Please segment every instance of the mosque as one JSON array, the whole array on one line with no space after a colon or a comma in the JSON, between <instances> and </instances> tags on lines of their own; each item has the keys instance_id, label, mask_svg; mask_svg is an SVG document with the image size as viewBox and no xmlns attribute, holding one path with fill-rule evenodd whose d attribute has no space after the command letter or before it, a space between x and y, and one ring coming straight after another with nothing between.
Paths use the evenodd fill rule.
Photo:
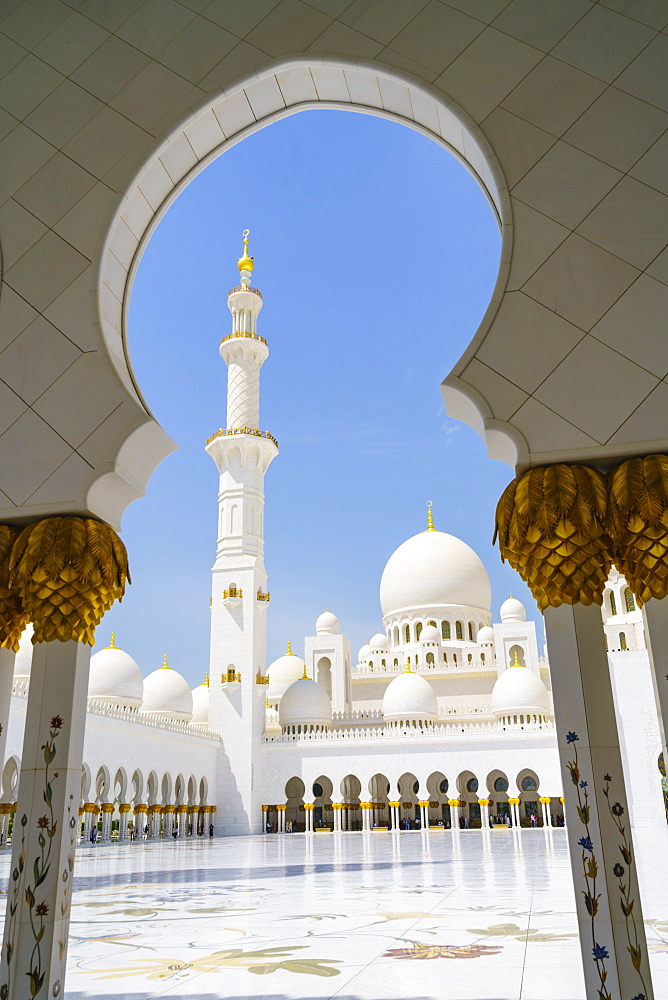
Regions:
<instances>
[{"instance_id":1,"label":"mosque","mask_svg":"<svg viewBox=\"0 0 668 1000\"><path fill-rule=\"evenodd\" d=\"M167 662L143 678L139 665L114 641L91 657L79 814L81 839L125 840L139 830L149 838L274 832L470 827L562 824L564 809L548 661L522 603L511 596L500 607L498 621L492 620L490 580L479 556L461 540L436 528L430 502L425 529L406 540L390 557L379 580L383 627L360 649L355 660L336 614L325 609L303 642L303 658L291 649L266 667L266 617L270 601L263 559L264 473L279 450L273 436L259 429L260 368L269 355L267 342L257 331L263 295L250 284L253 267L245 232L239 284L228 295L233 330L221 342L220 353L228 368L227 423L205 445L219 470L218 535L211 594L211 660L205 683L193 689ZM613 569L606 587L602 612L626 766L631 817L636 826L664 820L658 759L661 747L641 613L624 578ZM32 628L28 625L16 656L0 807L0 831L6 835L15 805L32 658Z\"/></svg>"}]
</instances>

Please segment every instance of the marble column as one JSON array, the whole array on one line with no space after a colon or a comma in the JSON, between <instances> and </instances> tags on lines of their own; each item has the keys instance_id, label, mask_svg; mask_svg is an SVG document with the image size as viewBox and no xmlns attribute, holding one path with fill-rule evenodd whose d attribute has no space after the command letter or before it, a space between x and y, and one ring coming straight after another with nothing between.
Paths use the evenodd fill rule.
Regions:
<instances>
[{"instance_id":1,"label":"marble column","mask_svg":"<svg viewBox=\"0 0 668 1000\"><path fill-rule=\"evenodd\" d=\"M334 802L332 803L333 815L333 826L334 832L341 832L341 803Z\"/></svg>"},{"instance_id":2,"label":"marble column","mask_svg":"<svg viewBox=\"0 0 668 1000\"><path fill-rule=\"evenodd\" d=\"M519 810L520 798L509 798L508 800L511 812L511 822L514 827L520 828L520 819Z\"/></svg>"},{"instance_id":3,"label":"marble column","mask_svg":"<svg viewBox=\"0 0 668 1000\"><path fill-rule=\"evenodd\" d=\"M111 830L114 807L114 803L101 803L102 823L99 838L100 841L111 841Z\"/></svg>"},{"instance_id":4,"label":"marble column","mask_svg":"<svg viewBox=\"0 0 668 1000\"><path fill-rule=\"evenodd\" d=\"M489 799L478 799L478 803L480 807L481 819L481 830L489 829L490 806Z\"/></svg>"},{"instance_id":5,"label":"marble column","mask_svg":"<svg viewBox=\"0 0 668 1000\"><path fill-rule=\"evenodd\" d=\"M546 608L544 615L549 656L559 752L563 771L565 807L569 817L568 834L587 998L643 997L652 1000L653 995L623 771L609 669L599 606L578 604Z\"/></svg>"},{"instance_id":6,"label":"marble column","mask_svg":"<svg viewBox=\"0 0 668 1000\"><path fill-rule=\"evenodd\" d=\"M147 805L141 803L135 804L133 812L134 814L134 824L136 832L136 837L137 841L142 841L144 834L144 827L147 826Z\"/></svg>"},{"instance_id":7,"label":"marble column","mask_svg":"<svg viewBox=\"0 0 668 1000\"><path fill-rule=\"evenodd\" d=\"M652 597L643 607L643 618L658 717L659 730L664 758L664 762L668 762L668 599L658 600ZM657 781L657 795L662 794Z\"/></svg>"},{"instance_id":8,"label":"marble column","mask_svg":"<svg viewBox=\"0 0 668 1000\"><path fill-rule=\"evenodd\" d=\"M84 803L84 815L83 830L81 838L83 843L89 843L91 831L96 811L96 807L95 803Z\"/></svg>"},{"instance_id":9,"label":"marble column","mask_svg":"<svg viewBox=\"0 0 668 1000\"><path fill-rule=\"evenodd\" d=\"M175 826L176 826L178 834L178 824L176 814L177 807L173 804L169 804L164 806L162 813L164 818L163 833L163 837L171 837Z\"/></svg>"},{"instance_id":10,"label":"marble column","mask_svg":"<svg viewBox=\"0 0 668 1000\"><path fill-rule=\"evenodd\" d=\"M459 799L449 799L448 803L450 807L450 815L451 829L455 830L459 830Z\"/></svg>"},{"instance_id":11,"label":"marble column","mask_svg":"<svg viewBox=\"0 0 668 1000\"><path fill-rule=\"evenodd\" d=\"M4 999L59 996L64 979L78 816L90 655L90 646L73 640L41 642L34 646L18 794L17 819L14 830L0 973L0 993Z\"/></svg>"},{"instance_id":12,"label":"marble column","mask_svg":"<svg viewBox=\"0 0 668 1000\"><path fill-rule=\"evenodd\" d=\"M0 648L0 780L4 768L6 749L6 744L9 714L11 701L15 655L14 651L6 648Z\"/></svg>"},{"instance_id":13,"label":"marble column","mask_svg":"<svg viewBox=\"0 0 668 1000\"><path fill-rule=\"evenodd\" d=\"M187 831L188 809L187 805L181 805L177 806L178 830L179 837L185 837Z\"/></svg>"},{"instance_id":14,"label":"marble column","mask_svg":"<svg viewBox=\"0 0 668 1000\"><path fill-rule=\"evenodd\" d=\"M369 802L361 802L360 805L362 812L362 830L366 831L370 830L370 814L371 810Z\"/></svg>"},{"instance_id":15,"label":"marble column","mask_svg":"<svg viewBox=\"0 0 668 1000\"><path fill-rule=\"evenodd\" d=\"M541 797L540 800L542 811L543 826L546 828L551 828L551 814L550 809L551 797Z\"/></svg>"},{"instance_id":16,"label":"marble column","mask_svg":"<svg viewBox=\"0 0 668 1000\"><path fill-rule=\"evenodd\" d=\"M125 842L128 838L128 821L131 805L126 803L121 803L119 806L119 821L118 842Z\"/></svg>"}]
</instances>

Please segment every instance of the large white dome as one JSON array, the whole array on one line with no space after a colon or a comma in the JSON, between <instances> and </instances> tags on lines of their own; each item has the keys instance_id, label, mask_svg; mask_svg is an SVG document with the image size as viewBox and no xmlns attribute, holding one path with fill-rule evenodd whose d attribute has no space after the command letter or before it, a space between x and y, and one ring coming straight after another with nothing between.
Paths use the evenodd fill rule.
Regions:
<instances>
[{"instance_id":1,"label":"large white dome","mask_svg":"<svg viewBox=\"0 0 668 1000\"><path fill-rule=\"evenodd\" d=\"M141 713L154 715L179 721L190 722L193 712L193 695L185 678L176 671L164 665L147 676L144 681L144 698Z\"/></svg>"},{"instance_id":2,"label":"large white dome","mask_svg":"<svg viewBox=\"0 0 668 1000\"><path fill-rule=\"evenodd\" d=\"M382 710L385 721L405 721L420 720L428 722L436 722L438 715L437 700L434 690L431 685L426 679L414 672L406 671L397 677L388 685L383 698Z\"/></svg>"},{"instance_id":3,"label":"large white dome","mask_svg":"<svg viewBox=\"0 0 668 1000\"><path fill-rule=\"evenodd\" d=\"M267 697L272 701L282 698L288 688L297 680L303 676L305 668L305 661L291 652L288 652L271 663L267 671L269 681Z\"/></svg>"},{"instance_id":4,"label":"large white dome","mask_svg":"<svg viewBox=\"0 0 668 1000\"><path fill-rule=\"evenodd\" d=\"M420 642L433 644L434 643L440 643L441 639L441 635L436 627L431 625L426 625L422 630L420 634Z\"/></svg>"},{"instance_id":5,"label":"large white dome","mask_svg":"<svg viewBox=\"0 0 668 1000\"><path fill-rule=\"evenodd\" d=\"M492 690L491 701L492 712L497 716L509 715L518 713L543 715L551 713L549 692L540 678L525 666L512 666L503 671L498 678Z\"/></svg>"},{"instance_id":6,"label":"large white dome","mask_svg":"<svg viewBox=\"0 0 668 1000\"><path fill-rule=\"evenodd\" d=\"M197 725L208 726L209 718L209 698L210 690L208 681L192 689L192 695L193 705L191 723Z\"/></svg>"},{"instance_id":7,"label":"large white dome","mask_svg":"<svg viewBox=\"0 0 668 1000\"><path fill-rule=\"evenodd\" d=\"M282 727L297 725L307 725L330 726L332 721L332 711L331 702L324 688L316 682L308 678L301 678L292 684L286 691L281 700L279 707L279 720Z\"/></svg>"},{"instance_id":8,"label":"large white dome","mask_svg":"<svg viewBox=\"0 0 668 1000\"><path fill-rule=\"evenodd\" d=\"M316 621L316 635L334 635L340 633L340 624L338 618L328 610L327 610L320 615Z\"/></svg>"},{"instance_id":9,"label":"large white dome","mask_svg":"<svg viewBox=\"0 0 668 1000\"><path fill-rule=\"evenodd\" d=\"M383 615L387 616L416 610L446 606L463 606L488 611L491 603L491 587L485 567L476 553L465 543L452 535L432 529L420 533L408 539L390 557L383 572L380 585L380 599Z\"/></svg>"},{"instance_id":10,"label":"large white dome","mask_svg":"<svg viewBox=\"0 0 668 1000\"><path fill-rule=\"evenodd\" d=\"M132 657L114 644L112 635L112 645L97 652L91 657L88 690L88 698L102 701L108 704L137 709L142 706L143 696L143 678L139 667Z\"/></svg>"}]
</instances>

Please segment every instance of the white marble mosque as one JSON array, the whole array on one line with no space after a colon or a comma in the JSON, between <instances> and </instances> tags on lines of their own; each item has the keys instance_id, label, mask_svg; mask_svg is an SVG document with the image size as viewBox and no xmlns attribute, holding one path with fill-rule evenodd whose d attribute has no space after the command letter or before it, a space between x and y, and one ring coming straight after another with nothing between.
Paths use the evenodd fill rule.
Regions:
<instances>
[{"instance_id":1,"label":"white marble mosque","mask_svg":"<svg viewBox=\"0 0 668 1000\"><path fill-rule=\"evenodd\" d=\"M667 995L666 826L661 794L668 748L668 607L667 262L668 10L663 0L417 0L384 4L362 0L123 0L5 0L0 6L0 578L1 834L13 843L0 857L8 881L0 970L0 1000L118 995L386 998L456 996L462 1000L652 1000ZM543 613L549 663L520 607L490 607L485 572L475 554L443 532L439 513L390 557L381 585L382 626L354 660L341 624L327 610L297 652L266 665L264 625L270 597L263 564L263 476L278 447L259 424L259 370L268 350L256 327L262 297L250 285L250 256L232 295L233 331L220 347L229 372L227 425L206 446L220 473L218 542L212 579L210 683L193 691L169 666L135 664L121 637L89 662L93 630L126 583L121 517L175 445L149 412L131 368L126 316L137 262L164 212L200 169L248 135L289 115L320 107L377 115L418 131L465 164L498 219L502 245L496 286L478 330L441 385L447 416L467 423L515 476L502 497L501 553L529 585ZM36 629L32 657L14 642L28 619ZM521 829L530 812L540 824L563 813L566 828ZM434 578L422 570L446 551L453 562ZM140 845L116 843L142 827L148 836ZM540 500L529 510L515 500L524 489ZM39 547L57 536L57 559ZM75 842L97 829L101 843Z\"/></svg>"},{"instance_id":2,"label":"white marble mosque","mask_svg":"<svg viewBox=\"0 0 668 1000\"><path fill-rule=\"evenodd\" d=\"M557 826L563 823L563 790L554 724L549 663L523 605L511 595L493 619L490 582L482 561L466 543L436 528L430 503L424 530L406 540L389 558L380 580L381 629L353 656L336 614L325 609L303 642L303 657L291 649L266 667L265 622L270 605L263 560L263 473L279 450L269 434L259 431L260 371L270 351L257 330L263 296L249 284L254 265L246 237L238 265L242 282L228 294L233 329L219 347L228 368L227 426L206 443L220 473L217 556L212 575L210 668L205 682L194 689L167 662L144 677L138 664L114 641L91 657L79 816L81 839L122 840L145 833L149 839L164 837L231 836L267 831L486 828L492 824ZM666 822L658 760L661 742L652 706L651 681L641 613L623 578L614 569L606 587L602 612L622 731L632 823L642 826ZM16 798L32 653L32 629L26 629L16 658L0 811L2 835L8 834Z\"/></svg>"}]
</instances>

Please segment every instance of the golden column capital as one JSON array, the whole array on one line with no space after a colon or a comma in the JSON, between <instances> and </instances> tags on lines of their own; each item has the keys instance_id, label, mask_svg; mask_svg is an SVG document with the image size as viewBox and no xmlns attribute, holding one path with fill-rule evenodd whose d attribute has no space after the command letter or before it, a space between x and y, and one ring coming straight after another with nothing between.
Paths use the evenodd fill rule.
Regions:
<instances>
[{"instance_id":1,"label":"golden column capital","mask_svg":"<svg viewBox=\"0 0 668 1000\"><path fill-rule=\"evenodd\" d=\"M509 797L507 801L508 801L508 804L513 805L520 805L521 800L518 798L513 797L513 798Z\"/></svg>"},{"instance_id":2,"label":"golden column capital","mask_svg":"<svg viewBox=\"0 0 668 1000\"><path fill-rule=\"evenodd\" d=\"M614 542L614 562L641 605L651 598L662 599L668 594L668 457L664 455L650 455L629 459L608 473L610 497L608 513L608 531Z\"/></svg>"},{"instance_id":3,"label":"golden column capital","mask_svg":"<svg viewBox=\"0 0 668 1000\"><path fill-rule=\"evenodd\" d=\"M456 799L450 799L448 800L448 804L451 808L456 807L457 807L461 804L459 799L455 798Z\"/></svg>"},{"instance_id":4,"label":"golden column capital","mask_svg":"<svg viewBox=\"0 0 668 1000\"><path fill-rule=\"evenodd\" d=\"M92 518L71 517L48 517L29 525L20 532L14 541L9 562L9 586L17 595L23 608L34 625L33 643L72 640L93 646L95 628L105 613L116 600L121 600L130 579L126 549L116 532L109 526Z\"/></svg>"},{"instance_id":5,"label":"golden column capital","mask_svg":"<svg viewBox=\"0 0 668 1000\"><path fill-rule=\"evenodd\" d=\"M113 803L103 803L101 806L101 811L104 813L113 813L115 808Z\"/></svg>"},{"instance_id":6,"label":"golden column capital","mask_svg":"<svg viewBox=\"0 0 668 1000\"><path fill-rule=\"evenodd\" d=\"M147 812L147 805L139 803L135 805L133 810L134 814L141 814Z\"/></svg>"},{"instance_id":7,"label":"golden column capital","mask_svg":"<svg viewBox=\"0 0 668 1000\"><path fill-rule=\"evenodd\" d=\"M126 803L119 805L119 813L123 814L131 812L132 806L133 805Z\"/></svg>"},{"instance_id":8,"label":"golden column capital","mask_svg":"<svg viewBox=\"0 0 668 1000\"><path fill-rule=\"evenodd\" d=\"M540 805L541 804L550 804L551 802L551 797L544 796L539 798Z\"/></svg>"},{"instance_id":9,"label":"golden column capital","mask_svg":"<svg viewBox=\"0 0 668 1000\"><path fill-rule=\"evenodd\" d=\"M494 542L498 537L502 558L518 571L531 590L541 610L563 604L602 604L603 591L613 560L612 542L608 533L608 485L605 476L596 470L580 465L555 464L547 467L531 469L511 482L497 503Z\"/></svg>"},{"instance_id":10,"label":"golden column capital","mask_svg":"<svg viewBox=\"0 0 668 1000\"><path fill-rule=\"evenodd\" d=\"M22 528L0 524L0 647L18 651L19 638L29 619L16 590L10 586L10 560L14 544L21 532Z\"/></svg>"},{"instance_id":11,"label":"golden column capital","mask_svg":"<svg viewBox=\"0 0 668 1000\"><path fill-rule=\"evenodd\" d=\"M491 800L487 798L479 798L478 803L480 806L484 806L489 807L491 803Z\"/></svg>"}]
</instances>

